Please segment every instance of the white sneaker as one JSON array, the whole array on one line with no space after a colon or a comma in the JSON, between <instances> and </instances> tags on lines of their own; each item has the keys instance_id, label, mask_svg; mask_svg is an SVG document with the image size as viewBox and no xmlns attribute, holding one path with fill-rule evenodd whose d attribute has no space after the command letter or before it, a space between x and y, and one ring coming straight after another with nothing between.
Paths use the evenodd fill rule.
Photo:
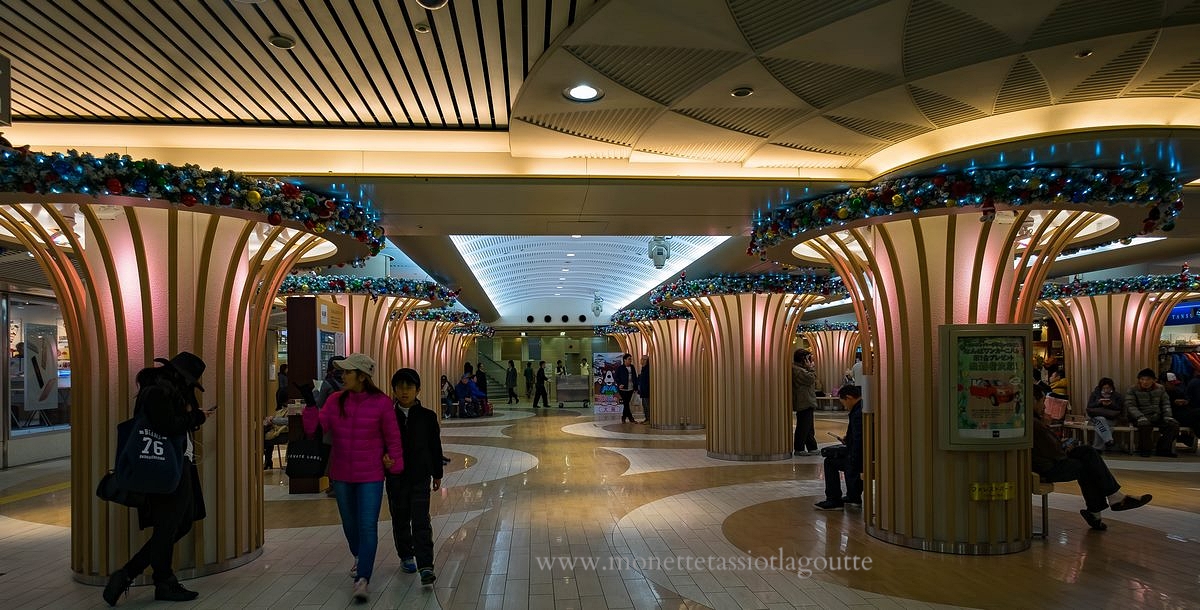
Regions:
<instances>
[{"instance_id":1,"label":"white sneaker","mask_svg":"<svg viewBox=\"0 0 1200 610\"><path fill-rule=\"evenodd\" d=\"M366 602L368 598L368 581L364 578L360 578L355 581L353 588L353 599L358 603Z\"/></svg>"}]
</instances>

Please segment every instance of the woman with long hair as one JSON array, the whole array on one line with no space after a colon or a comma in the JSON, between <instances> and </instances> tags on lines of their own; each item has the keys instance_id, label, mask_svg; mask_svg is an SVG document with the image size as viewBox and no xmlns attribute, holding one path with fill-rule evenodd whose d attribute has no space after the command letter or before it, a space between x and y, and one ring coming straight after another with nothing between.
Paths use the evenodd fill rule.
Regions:
<instances>
[{"instance_id":1,"label":"woman with long hair","mask_svg":"<svg viewBox=\"0 0 1200 610\"><path fill-rule=\"evenodd\" d=\"M354 579L353 596L357 602L366 602L378 543L378 519L382 503L385 475L385 458L391 461L390 473L399 474L403 472L403 455L400 432L397 426L391 398L372 382L377 364L365 354L357 353L335 363L343 372L343 389L331 395L319 415L322 428L330 434L331 446L329 471L349 549L355 560L350 576Z\"/></svg>"}]
</instances>

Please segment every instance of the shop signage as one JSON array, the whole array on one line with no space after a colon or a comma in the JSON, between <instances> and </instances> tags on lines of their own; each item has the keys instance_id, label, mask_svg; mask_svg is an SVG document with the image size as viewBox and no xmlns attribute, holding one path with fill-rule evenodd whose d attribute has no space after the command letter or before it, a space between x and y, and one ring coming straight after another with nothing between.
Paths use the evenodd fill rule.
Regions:
<instances>
[{"instance_id":1,"label":"shop signage","mask_svg":"<svg viewBox=\"0 0 1200 610\"><path fill-rule=\"evenodd\" d=\"M1166 322L1166 326L1189 325L1195 325L1200 324L1200 303L1185 303L1174 307L1171 312Z\"/></svg>"}]
</instances>

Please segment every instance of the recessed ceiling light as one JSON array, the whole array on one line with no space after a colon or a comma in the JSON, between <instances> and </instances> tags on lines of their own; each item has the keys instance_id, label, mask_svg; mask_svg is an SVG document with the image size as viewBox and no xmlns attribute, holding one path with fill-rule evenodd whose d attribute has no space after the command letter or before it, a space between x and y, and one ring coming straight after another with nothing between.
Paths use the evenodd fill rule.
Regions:
<instances>
[{"instance_id":1,"label":"recessed ceiling light","mask_svg":"<svg viewBox=\"0 0 1200 610\"><path fill-rule=\"evenodd\" d=\"M579 234L574 234L570 237L577 239L583 237Z\"/></svg>"},{"instance_id":2,"label":"recessed ceiling light","mask_svg":"<svg viewBox=\"0 0 1200 610\"><path fill-rule=\"evenodd\" d=\"M289 50L295 47L296 43L295 39L289 36L281 34L276 34L269 37L268 40L269 44L274 47L283 50Z\"/></svg>"},{"instance_id":3,"label":"recessed ceiling light","mask_svg":"<svg viewBox=\"0 0 1200 610\"><path fill-rule=\"evenodd\" d=\"M414 25L413 27L414 31L421 34L425 34L430 32L431 28L428 23L422 22Z\"/></svg>"},{"instance_id":4,"label":"recessed ceiling light","mask_svg":"<svg viewBox=\"0 0 1200 610\"><path fill-rule=\"evenodd\" d=\"M560 286L556 286L556 289L561 289L564 287Z\"/></svg>"},{"instance_id":5,"label":"recessed ceiling light","mask_svg":"<svg viewBox=\"0 0 1200 610\"><path fill-rule=\"evenodd\" d=\"M560 331L560 337L564 337L566 336L566 332L564 331Z\"/></svg>"},{"instance_id":6,"label":"recessed ceiling light","mask_svg":"<svg viewBox=\"0 0 1200 610\"><path fill-rule=\"evenodd\" d=\"M417 0L417 4L423 8L429 10L438 10L444 7L448 4L449 0Z\"/></svg>"},{"instance_id":7,"label":"recessed ceiling light","mask_svg":"<svg viewBox=\"0 0 1200 610\"><path fill-rule=\"evenodd\" d=\"M754 94L754 89L750 87L746 86L738 87L731 90L730 93L731 96L741 98L750 96Z\"/></svg>"},{"instance_id":8,"label":"recessed ceiling light","mask_svg":"<svg viewBox=\"0 0 1200 610\"><path fill-rule=\"evenodd\" d=\"M565 281L565 277L561 277L560 276L559 281Z\"/></svg>"},{"instance_id":9,"label":"recessed ceiling light","mask_svg":"<svg viewBox=\"0 0 1200 610\"><path fill-rule=\"evenodd\" d=\"M525 331L521 331L520 334L520 336L524 337L527 336L526 332Z\"/></svg>"},{"instance_id":10,"label":"recessed ceiling light","mask_svg":"<svg viewBox=\"0 0 1200 610\"><path fill-rule=\"evenodd\" d=\"M554 293L554 296L560 296L560 293Z\"/></svg>"},{"instance_id":11,"label":"recessed ceiling light","mask_svg":"<svg viewBox=\"0 0 1200 610\"><path fill-rule=\"evenodd\" d=\"M575 255L575 253L567 253L566 256L569 257L574 257Z\"/></svg>"},{"instance_id":12,"label":"recessed ceiling light","mask_svg":"<svg viewBox=\"0 0 1200 610\"><path fill-rule=\"evenodd\" d=\"M1074 57L1077 59L1083 59L1092 56L1095 52L1091 49L1081 49L1075 53Z\"/></svg>"},{"instance_id":13,"label":"recessed ceiling light","mask_svg":"<svg viewBox=\"0 0 1200 610\"><path fill-rule=\"evenodd\" d=\"M563 95L569 100L577 102L592 102L601 99L604 95L603 91L595 87L585 84L581 84L563 89Z\"/></svg>"}]
</instances>

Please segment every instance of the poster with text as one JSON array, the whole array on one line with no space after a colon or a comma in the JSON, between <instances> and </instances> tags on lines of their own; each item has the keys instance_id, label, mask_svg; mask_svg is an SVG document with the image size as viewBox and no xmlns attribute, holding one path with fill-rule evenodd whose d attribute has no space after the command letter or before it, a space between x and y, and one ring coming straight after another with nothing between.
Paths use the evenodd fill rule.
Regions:
<instances>
[{"instance_id":1,"label":"poster with text","mask_svg":"<svg viewBox=\"0 0 1200 610\"><path fill-rule=\"evenodd\" d=\"M58 408L58 343L57 326L50 324L26 323L24 327L24 356L25 398L24 411L33 411L53 409Z\"/></svg>"},{"instance_id":2,"label":"poster with text","mask_svg":"<svg viewBox=\"0 0 1200 610\"><path fill-rule=\"evenodd\" d=\"M594 405L594 414L620 414L624 409L619 397L615 380L615 374L621 363L622 353L594 353L592 365Z\"/></svg>"},{"instance_id":3,"label":"poster with text","mask_svg":"<svg viewBox=\"0 0 1200 610\"><path fill-rule=\"evenodd\" d=\"M943 360L948 370L944 378L949 390L947 416L943 421L949 420L947 441L952 448L988 449L1023 445L1029 437L1028 426L1031 373L1028 368L1031 336L1028 328L1022 325L964 325L947 327L942 350L949 352Z\"/></svg>"}]
</instances>

